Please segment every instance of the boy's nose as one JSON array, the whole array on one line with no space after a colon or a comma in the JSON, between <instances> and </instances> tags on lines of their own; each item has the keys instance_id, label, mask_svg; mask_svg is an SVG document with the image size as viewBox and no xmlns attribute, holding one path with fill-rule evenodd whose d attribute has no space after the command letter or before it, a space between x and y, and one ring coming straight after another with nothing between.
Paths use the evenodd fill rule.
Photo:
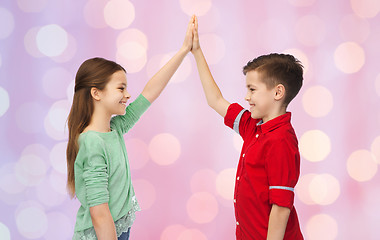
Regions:
<instances>
[{"instance_id":1,"label":"boy's nose","mask_svg":"<svg viewBox=\"0 0 380 240\"><path fill-rule=\"evenodd\" d=\"M124 95L124 97L126 97L128 99L132 96L129 94L130 93L126 91Z\"/></svg>"}]
</instances>

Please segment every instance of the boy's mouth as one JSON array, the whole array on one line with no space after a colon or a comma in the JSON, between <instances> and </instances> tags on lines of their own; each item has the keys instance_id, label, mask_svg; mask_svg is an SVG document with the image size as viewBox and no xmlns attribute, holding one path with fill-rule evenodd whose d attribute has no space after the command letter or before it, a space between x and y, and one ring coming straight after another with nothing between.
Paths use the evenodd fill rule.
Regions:
<instances>
[{"instance_id":1,"label":"boy's mouth","mask_svg":"<svg viewBox=\"0 0 380 240\"><path fill-rule=\"evenodd\" d=\"M127 102L125 101L120 101L119 103L124 105L125 107Z\"/></svg>"}]
</instances>

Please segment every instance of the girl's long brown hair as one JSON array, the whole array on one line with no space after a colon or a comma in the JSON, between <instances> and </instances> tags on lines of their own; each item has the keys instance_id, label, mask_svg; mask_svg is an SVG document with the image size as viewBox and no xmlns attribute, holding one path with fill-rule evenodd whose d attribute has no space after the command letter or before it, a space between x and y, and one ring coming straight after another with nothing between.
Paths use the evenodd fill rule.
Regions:
<instances>
[{"instance_id":1,"label":"girl's long brown hair","mask_svg":"<svg viewBox=\"0 0 380 240\"><path fill-rule=\"evenodd\" d=\"M92 58L83 62L79 68L75 78L75 86L72 106L68 118L68 122L69 138L66 152L67 158L67 185L68 191L71 197L74 197L75 193L75 186L74 165L77 154L79 150L78 137L90 123L94 108L91 92L91 88L95 87L100 90L103 90L110 79L111 75L120 70L126 72L122 66L112 61L101 58Z\"/></svg>"}]
</instances>

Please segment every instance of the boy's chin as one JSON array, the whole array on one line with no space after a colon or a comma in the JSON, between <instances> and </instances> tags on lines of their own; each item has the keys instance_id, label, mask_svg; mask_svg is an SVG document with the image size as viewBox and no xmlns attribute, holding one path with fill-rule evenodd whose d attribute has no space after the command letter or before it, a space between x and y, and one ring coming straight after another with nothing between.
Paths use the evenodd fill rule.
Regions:
<instances>
[{"instance_id":1,"label":"boy's chin","mask_svg":"<svg viewBox=\"0 0 380 240\"><path fill-rule=\"evenodd\" d=\"M261 119L261 116L258 115L252 112L251 113L251 117L254 119Z\"/></svg>"}]
</instances>

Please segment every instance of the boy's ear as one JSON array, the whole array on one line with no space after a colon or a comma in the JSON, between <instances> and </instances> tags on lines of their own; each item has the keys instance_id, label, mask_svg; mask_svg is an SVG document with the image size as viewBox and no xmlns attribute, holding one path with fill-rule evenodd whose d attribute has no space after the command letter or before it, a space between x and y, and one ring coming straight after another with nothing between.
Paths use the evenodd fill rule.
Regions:
<instances>
[{"instance_id":1,"label":"boy's ear","mask_svg":"<svg viewBox=\"0 0 380 240\"><path fill-rule=\"evenodd\" d=\"M98 101L100 100L100 92L97 88L93 87L92 87L90 91L91 93L92 98Z\"/></svg>"},{"instance_id":2,"label":"boy's ear","mask_svg":"<svg viewBox=\"0 0 380 240\"><path fill-rule=\"evenodd\" d=\"M285 95L285 88L283 84L277 84L279 85L275 86L275 97L274 95L275 100L279 101L283 99L284 99Z\"/></svg>"}]
</instances>

